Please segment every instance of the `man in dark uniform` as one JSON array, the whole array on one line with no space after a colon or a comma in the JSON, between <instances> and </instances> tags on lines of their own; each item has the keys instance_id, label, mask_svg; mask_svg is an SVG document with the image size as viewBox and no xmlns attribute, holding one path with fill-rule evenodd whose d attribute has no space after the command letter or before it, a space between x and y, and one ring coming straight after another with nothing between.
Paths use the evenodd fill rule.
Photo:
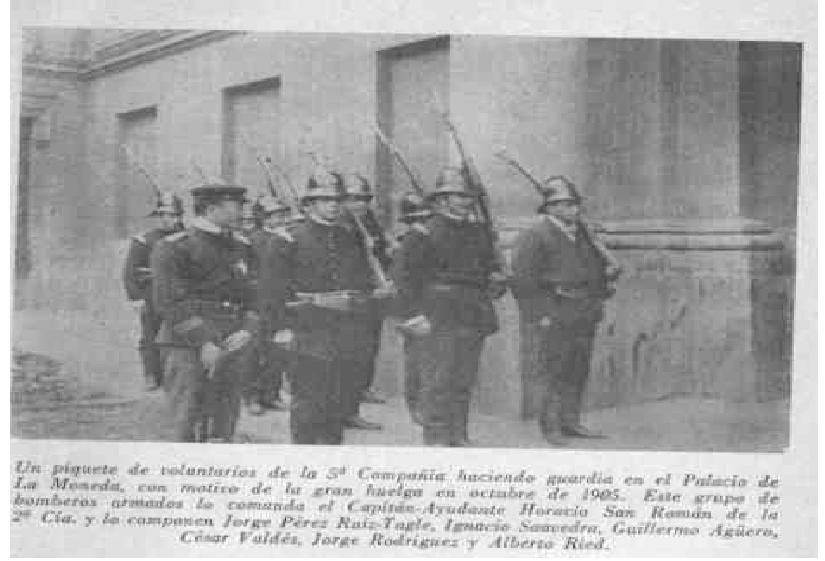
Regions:
<instances>
[{"instance_id":1,"label":"man in dark uniform","mask_svg":"<svg viewBox=\"0 0 825 561\"><path fill-rule=\"evenodd\" d=\"M348 211L342 214L342 222L362 239L362 243L371 251L384 271L388 271L390 264L389 250L390 244L371 207L373 194L368 180L359 174L346 174L342 176L345 195L344 203ZM358 406L361 402L382 404L386 401L372 389L375 377L377 356L379 351L385 312L377 303L373 308L373 313L367 317L372 345L373 355L364 357L363 372L354 381L353 391L356 397L354 403L355 409L346 414L345 427L366 430L378 430L382 428L380 424L367 420L360 415ZM354 222L358 219L365 232Z\"/></svg>"},{"instance_id":2,"label":"man in dark uniform","mask_svg":"<svg viewBox=\"0 0 825 561\"><path fill-rule=\"evenodd\" d=\"M130 303L140 317L141 332L138 348L143 367L147 390L152 391L160 388L162 384L163 370L160 348L154 343L161 325L161 317L152 302L152 280L150 266L150 255L157 242L167 236L182 230L183 207L180 199L172 193L164 193L159 197L157 206L149 216L157 217L158 223L156 227L142 234L132 237L122 274L123 283Z\"/></svg>"},{"instance_id":3,"label":"man in dark uniform","mask_svg":"<svg viewBox=\"0 0 825 561\"><path fill-rule=\"evenodd\" d=\"M171 348L166 363L165 380L174 414L176 441L188 442L216 439L225 442L232 442L240 407L240 399L254 335L259 322L256 310L255 288L250 275L250 263L254 262L250 241L240 233L245 188L226 184L208 184L192 190L195 218L187 230L165 238L152 255L153 287L154 301L164 320L161 342Z\"/></svg>"},{"instance_id":4,"label":"man in dark uniform","mask_svg":"<svg viewBox=\"0 0 825 561\"><path fill-rule=\"evenodd\" d=\"M422 348L421 338L413 336L402 330L403 340L404 368L404 395L411 417L418 426L423 424L421 409L421 392ZM405 226L405 230L398 235L397 240L399 247L403 245L405 237L414 232L428 236L429 232L425 224L433 214L430 204L418 193L411 192L403 194L399 203L399 222Z\"/></svg>"},{"instance_id":5,"label":"man in dark uniform","mask_svg":"<svg viewBox=\"0 0 825 561\"><path fill-rule=\"evenodd\" d=\"M288 407L281 397L282 382L286 365L283 351L275 346L269 338L262 337L262 333L256 344L256 350L251 361L250 377L245 392L248 413L256 416L264 414L266 410L285 411ZM274 236L288 236L288 226L291 215L291 206L272 196L261 197L254 206L256 227L247 234L252 244L256 267L256 279L258 278L261 257L270 239Z\"/></svg>"},{"instance_id":6,"label":"man in dark uniform","mask_svg":"<svg viewBox=\"0 0 825 561\"><path fill-rule=\"evenodd\" d=\"M447 167L439 175L436 188L431 194L435 215L426 223L426 232L413 230L406 236L393 264L401 317L406 319L401 328L412 336L421 337L423 361L421 399L424 444L438 446L469 446L468 419L471 394L476 381L480 357L486 337L498 330L498 319L492 303L492 294L498 261L483 224L472 218L476 200L461 170Z\"/></svg>"},{"instance_id":7,"label":"man in dark uniform","mask_svg":"<svg viewBox=\"0 0 825 561\"><path fill-rule=\"evenodd\" d=\"M290 422L292 442L298 444L341 444L343 440L343 423L345 414L354 408L353 380L361 376L365 358L373 356L373 344L367 319L372 311L372 298L375 287L361 236L341 223L343 192L341 175L333 173L318 173L310 179L303 201L307 212L306 220L294 226L287 236L272 237L263 255L259 288L264 332L290 353L290 376L293 383Z\"/></svg>"},{"instance_id":8,"label":"man in dark uniform","mask_svg":"<svg viewBox=\"0 0 825 561\"><path fill-rule=\"evenodd\" d=\"M522 362L525 367L534 368L544 394L538 421L544 438L552 445L565 445L565 437L602 437L582 426L580 417L583 394L589 372L593 340L603 313L603 301L613 293L608 284L618 276L618 268L608 256L604 248L580 219L582 201L574 185L564 177L554 175L543 183L544 202L538 210L542 217L518 236L514 246L512 261L513 276L512 285L521 315L522 337L532 338L536 343L533 355Z\"/></svg>"}]
</instances>

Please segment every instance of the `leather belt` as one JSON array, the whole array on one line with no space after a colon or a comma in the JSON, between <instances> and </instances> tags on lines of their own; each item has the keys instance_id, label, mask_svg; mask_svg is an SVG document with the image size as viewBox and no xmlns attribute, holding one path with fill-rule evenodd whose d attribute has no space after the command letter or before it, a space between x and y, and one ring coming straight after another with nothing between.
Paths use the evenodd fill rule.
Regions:
<instances>
[{"instance_id":1,"label":"leather belt","mask_svg":"<svg viewBox=\"0 0 825 561\"><path fill-rule=\"evenodd\" d=\"M320 292L296 292L297 299L286 304L288 308L300 308L306 306L311 306L343 311L352 311L360 305L363 305L369 299L369 295L364 292L356 290L338 290L340 291Z\"/></svg>"},{"instance_id":2,"label":"leather belt","mask_svg":"<svg viewBox=\"0 0 825 561\"><path fill-rule=\"evenodd\" d=\"M604 290L594 290L585 286L566 286L557 284L545 288L553 295L551 296L556 296L568 299L579 300L587 300L604 299L610 295Z\"/></svg>"},{"instance_id":3,"label":"leather belt","mask_svg":"<svg viewBox=\"0 0 825 561\"><path fill-rule=\"evenodd\" d=\"M452 286L467 286L485 290L488 286L488 282L478 279L454 277L456 278L446 277L437 277L429 284L433 285Z\"/></svg>"},{"instance_id":4,"label":"leather belt","mask_svg":"<svg viewBox=\"0 0 825 561\"><path fill-rule=\"evenodd\" d=\"M187 309L204 313L237 313L241 312L243 308L240 303L224 300L214 300L190 299L185 301L184 305Z\"/></svg>"}]
</instances>

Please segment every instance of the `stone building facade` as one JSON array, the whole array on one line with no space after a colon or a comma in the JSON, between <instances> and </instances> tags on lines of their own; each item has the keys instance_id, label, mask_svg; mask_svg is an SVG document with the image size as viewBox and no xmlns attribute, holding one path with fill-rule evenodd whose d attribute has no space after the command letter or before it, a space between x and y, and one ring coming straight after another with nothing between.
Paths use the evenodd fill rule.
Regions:
<instances>
[{"instance_id":1,"label":"stone building facade","mask_svg":"<svg viewBox=\"0 0 825 561\"><path fill-rule=\"evenodd\" d=\"M799 44L643 39L577 39L526 37L251 33L212 31L26 30L22 99L18 204L16 307L54 309L107 318L125 312L118 276L126 236L139 230L153 199L148 185L126 162L119 147L126 144L141 158L163 188L184 190L195 181L194 167L263 190L264 174L256 165L250 143L283 164L300 190L311 168L310 150L345 171L359 171L376 182L383 219L391 226L395 199L408 187L404 174L371 133L376 122L392 136L429 187L440 167L457 158L433 105L436 97L447 106L488 185L505 246L535 211L538 199L527 183L493 155L502 144L536 175L565 174L588 196L587 212L606 227L609 242L627 268L599 335L588 397L593 406L610 406L675 395L707 396L739 401L772 399L789 395L799 132L801 49ZM504 327L488 344L478 399L481 409L506 416L530 411L529 386L518 375L518 318L509 296L499 305ZM388 332L381 384L385 392L399 391L398 341Z\"/></svg>"}]
</instances>

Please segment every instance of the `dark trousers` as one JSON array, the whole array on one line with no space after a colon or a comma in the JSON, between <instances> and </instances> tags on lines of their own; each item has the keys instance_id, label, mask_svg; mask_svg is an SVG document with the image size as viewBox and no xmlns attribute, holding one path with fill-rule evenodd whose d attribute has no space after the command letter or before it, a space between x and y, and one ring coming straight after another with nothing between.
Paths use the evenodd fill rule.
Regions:
<instances>
[{"instance_id":1,"label":"dark trousers","mask_svg":"<svg viewBox=\"0 0 825 561\"><path fill-rule=\"evenodd\" d=\"M425 444L447 446L466 440L468 435L467 431L469 408L472 390L476 382L480 357L483 348L485 335L477 330L469 328L438 330L421 339L422 348L421 407Z\"/></svg>"},{"instance_id":2,"label":"dark trousers","mask_svg":"<svg viewBox=\"0 0 825 561\"><path fill-rule=\"evenodd\" d=\"M379 352L383 325L383 317L376 317L365 320L367 324L363 326L363 333L367 340L360 345L361 351L356 355L351 357L344 361L347 373L343 381L346 385L345 390L348 394L345 400L346 405L344 411L345 418L358 416L362 395L373 385L375 377L377 357Z\"/></svg>"},{"instance_id":3,"label":"dark trousers","mask_svg":"<svg viewBox=\"0 0 825 561\"><path fill-rule=\"evenodd\" d=\"M291 362L289 370L292 387L292 397L290 417L290 427L293 444L341 444L343 440L343 421L347 412L352 410L355 396L352 390L352 377L358 366L357 361L338 358L321 358L316 356L296 354Z\"/></svg>"},{"instance_id":4,"label":"dark trousers","mask_svg":"<svg viewBox=\"0 0 825 561\"><path fill-rule=\"evenodd\" d=\"M370 373L374 371L376 358L376 354L370 350L365 356L339 361L339 369L343 374L342 380L343 404L343 413L345 418L357 417L360 413L360 406L363 393L369 386L367 379Z\"/></svg>"},{"instance_id":5,"label":"dark trousers","mask_svg":"<svg viewBox=\"0 0 825 561\"><path fill-rule=\"evenodd\" d=\"M593 343L598 322L560 322L542 330L541 343L534 358L538 361L538 381L542 389L542 398L538 420L542 434L550 434L564 427L573 427L580 423L582 401L590 367Z\"/></svg>"},{"instance_id":6,"label":"dark trousers","mask_svg":"<svg viewBox=\"0 0 825 561\"><path fill-rule=\"evenodd\" d=\"M373 321L370 327L371 347L371 356L369 360L361 382L362 392L367 390L372 387L375 381L376 369L376 360L380 350L380 346L384 322L382 317L376 317Z\"/></svg>"},{"instance_id":7,"label":"dark trousers","mask_svg":"<svg viewBox=\"0 0 825 561\"><path fill-rule=\"evenodd\" d=\"M422 372L423 366L422 362L423 350L422 352L423 343L420 339L410 336L404 336L403 341L404 367L404 394L406 403L411 416L414 422L422 425L421 400Z\"/></svg>"},{"instance_id":8,"label":"dark trousers","mask_svg":"<svg viewBox=\"0 0 825 561\"><path fill-rule=\"evenodd\" d=\"M271 402L280 398L283 377L286 366L286 362L283 352L273 345L267 342L259 342L255 346L250 358L250 367L244 393L244 399L248 402L256 401L262 404Z\"/></svg>"},{"instance_id":9,"label":"dark trousers","mask_svg":"<svg viewBox=\"0 0 825 561\"><path fill-rule=\"evenodd\" d=\"M138 349L142 364L145 378L148 383L154 383L160 385L163 380L163 363L160 348L155 342L162 323L162 319L159 315L155 313L148 301L140 315L140 320L141 332L138 344Z\"/></svg>"},{"instance_id":10,"label":"dark trousers","mask_svg":"<svg viewBox=\"0 0 825 561\"><path fill-rule=\"evenodd\" d=\"M253 351L253 345L247 345L241 349L221 356L212 372L208 372L200 361L198 349L178 347L171 347L166 362L165 381L174 420L175 440L181 442L202 442L212 438L231 443L239 415L245 375L249 368L249 361Z\"/></svg>"}]
</instances>

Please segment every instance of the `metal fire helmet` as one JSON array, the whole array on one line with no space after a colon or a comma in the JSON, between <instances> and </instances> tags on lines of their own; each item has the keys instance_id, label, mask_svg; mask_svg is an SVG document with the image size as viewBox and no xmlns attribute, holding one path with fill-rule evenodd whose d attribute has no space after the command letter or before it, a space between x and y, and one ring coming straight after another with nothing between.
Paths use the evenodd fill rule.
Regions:
<instances>
[{"instance_id":1,"label":"metal fire helmet","mask_svg":"<svg viewBox=\"0 0 825 561\"><path fill-rule=\"evenodd\" d=\"M403 222L411 222L417 219L425 219L433 214L432 210L428 202L419 194L415 192L408 192L403 194L399 202L399 219Z\"/></svg>"},{"instance_id":2,"label":"metal fire helmet","mask_svg":"<svg viewBox=\"0 0 825 561\"><path fill-rule=\"evenodd\" d=\"M262 216L268 216L277 213L286 213L291 211L291 206L279 199L273 196L265 196L258 200L258 204Z\"/></svg>"},{"instance_id":3,"label":"metal fire helmet","mask_svg":"<svg viewBox=\"0 0 825 561\"><path fill-rule=\"evenodd\" d=\"M343 185L346 196L371 199L374 195L369 182L366 178L359 174L355 173L349 173L342 176Z\"/></svg>"},{"instance_id":4,"label":"metal fire helmet","mask_svg":"<svg viewBox=\"0 0 825 561\"><path fill-rule=\"evenodd\" d=\"M246 226L251 227L257 224L262 214L260 202L256 200L253 204L248 202L243 206L242 215L242 220Z\"/></svg>"},{"instance_id":5,"label":"metal fire helmet","mask_svg":"<svg viewBox=\"0 0 825 561\"><path fill-rule=\"evenodd\" d=\"M460 168L452 167L445 167L440 173L436 181L436 188L428 194L428 198L432 199L434 197L447 194L461 194L474 197L475 193L471 190L464 174Z\"/></svg>"},{"instance_id":6,"label":"metal fire helmet","mask_svg":"<svg viewBox=\"0 0 825 561\"><path fill-rule=\"evenodd\" d=\"M566 201L581 203L582 199L574 183L573 183L563 176L550 176L542 182L541 189L544 200L543 205Z\"/></svg>"},{"instance_id":7,"label":"metal fire helmet","mask_svg":"<svg viewBox=\"0 0 825 561\"><path fill-rule=\"evenodd\" d=\"M149 216L156 216L166 214L177 216L182 216L184 213L183 204L180 198L176 194L169 192L161 193L156 203L156 208L151 212Z\"/></svg>"},{"instance_id":8,"label":"metal fire helmet","mask_svg":"<svg viewBox=\"0 0 825 561\"><path fill-rule=\"evenodd\" d=\"M317 172L309 178L304 195L301 199L301 203L305 204L317 198L329 198L342 199L344 195L342 180L340 174L333 172Z\"/></svg>"}]
</instances>

